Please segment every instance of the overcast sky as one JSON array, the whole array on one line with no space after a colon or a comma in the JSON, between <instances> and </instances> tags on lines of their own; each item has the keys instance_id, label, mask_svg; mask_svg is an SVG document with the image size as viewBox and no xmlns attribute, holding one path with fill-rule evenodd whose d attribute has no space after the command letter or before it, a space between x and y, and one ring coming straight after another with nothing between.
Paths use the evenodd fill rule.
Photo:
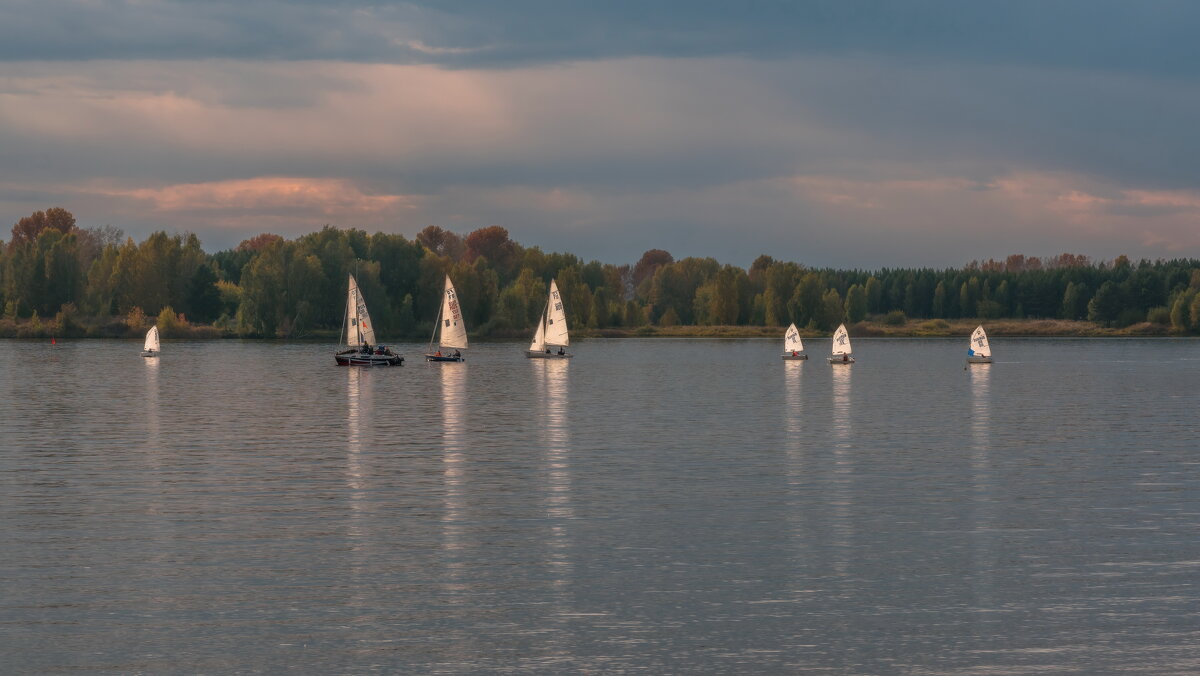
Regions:
<instances>
[{"instance_id":1,"label":"overcast sky","mask_svg":"<svg viewBox=\"0 0 1200 676\"><path fill-rule=\"evenodd\" d=\"M761 252L818 267L957 266L974 259L1069 252L1104 258L1200 257L1200 2L1014 1L623 1L503 0L406 2L335 0L0 0L0 212L9 226L32 211L63 205L85 226L114 225L140 240L156 229L196 232L211 252L266 230L292 237L329 225L414 234L429 224L464 232L501 224L521 243L621 264L654 247L746 266Z\"/></svg>"}]
</instances>

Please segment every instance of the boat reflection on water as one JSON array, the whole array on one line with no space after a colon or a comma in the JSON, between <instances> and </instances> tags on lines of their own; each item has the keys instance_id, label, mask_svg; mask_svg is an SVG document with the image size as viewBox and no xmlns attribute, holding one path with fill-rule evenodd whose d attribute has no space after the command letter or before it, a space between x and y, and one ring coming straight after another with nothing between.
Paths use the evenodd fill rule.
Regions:
<instances>
[{"instance_id":1,"label":"boat reflection on water","mask_svg":"<svg viewBox=\"0 0 1200 676\"><path fill-rule=\"evenodd\" d=\"M973 364L969 371L969 380L971 391L971 434L972 438L971 463L973 477L972 516L972 566L974 570L973 581L977 621L982 622L994 605L994 589L993 572L997 567L995 535L995 476L990 450L992 430L991 371L993 367L990 363Z\"/></svg>"},{"instance_id":2,"label":"boat reflection on water","mask_svg":"<svg viewBox=\"0 0 1200 676\"><path fill-rule=\"evenodd\" d=\"M465 362L452 368L438 369L441 383L442 441L443 448L442 459L443 509L441 518L442 526L442 547L452 599L459 597L463 589L461 578L464 566L465 531L466 429L466 382L468 366Z\"/></svg>"},{"instance_id":3,"label":"boat reflection on water","mask_svg":"<svg viewBox=\"0 0 1200 676\"><path fill-rule=\"evenodd\" d=\"M832 382L832 453L833 467L831 480L832 492L832 533L833 565L836 575L847 575L853 544L854 528L852 511L854 502L852 485L854 468L850 440L853 427L851 400L851 388L852 368L835 368L831 370Z\"/></svg>"},{"instance_id":4,"label":"boat reflection on water","mask_svg":"<svg viewBox=\"0 0 1200 676\"><path fill-rule=\"evenodd\" d=\"M363 439L366 422L372 418L364 408L369 407L371 399L369 392L364 393L364 389L370 389L370 376L363 374L360 369L347 369L347 413L346 417L347 431L347 469L346 473L347 484L351 491L351 510L361 506L362 495L365 480L364 475L362 453Z\"/></svg>"},{"instance_id":5,"label":"boat reflection on water","mask_svg":"<svg viewBox=\"0 0 1200 676\"><path fill-rule=\"evenodd\" d=\"M570 438L568 410L568 376L569 362L565 360L537 360L532 363L539 388L543 440L545 449L544 464L547 481L547 493L544 500L546 515L550 529L550 555L548 561L560 574L555 576L556 586L565 586L567 577L572 570L569 555L570 541L567 526L574 513L571 498Z\"/></svg>"},{"instance_id":6,"label":"boat reflection on water","mask_svg":"<svg viewBox=\"0 0 1200 676\"><path fill-rule=\"evenodd\" d=\"M575 516L572 494L570 419L569 414L569 361L564 359L535 359L530 361L536 384L542 454L542 474L545 478L543 504L545 527L545 562L549 585L548 602L555 611L552 616L555 629L546 645L555 655L568 655L576 652L572 639L574 633L566 629L568 624L576 618L572 589L575 571L572 555L573 544L569 525Z\"/></svg>"},{"instance_id":7,"label":"boat reflection on water","mask_svg":"<svg viewBox=\"0 0 1200 676\"><path fill-rule=\"evenodd\" d=\"M790 527L793 542L797 548L795 555L798 559L804 559L804 551L811 535L805 531L805 511L803 499L805 485L810 479L806 471L803 438L803 414L802 379L806 362L802 360L786 360L783 365L784 371L784 404L783 411L785 436L785 472L787 480L788 510L787 517Z\"/></svg>"},{"instance_id":8,"label":"boat reflection on water","mask_svg":"<svg viewBox=\"0 0 1200 676\"><path fill-rule=\"evenodd\" d=\"M161 445L159 390L159 359L142 359L145 370L145 378L143 396L144 413L147 427L145 437L152 465L155 469L159 468Z\"/></svg>"}]
</instances>

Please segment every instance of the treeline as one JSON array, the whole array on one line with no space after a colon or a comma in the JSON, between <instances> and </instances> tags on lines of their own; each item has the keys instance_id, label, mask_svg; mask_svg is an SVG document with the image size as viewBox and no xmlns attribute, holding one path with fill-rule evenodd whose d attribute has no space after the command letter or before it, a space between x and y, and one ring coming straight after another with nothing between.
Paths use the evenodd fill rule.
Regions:
<instances>
[{"instance_id":1,"label":"treeline","mask_svg":"<svg viewBox=\"0 0 1200 676\"><path fill-rule=\"evenodd\" d=\"M1071 253L1045 259L1017 255L954 269L904 268L871 271L813 268L760 255L747 270L708 258L674 259L666 250L649 250L635 264L613 265L520 245L499 225L462 235L430 225L411 240L400 235L328 228L291 240L267 233L245 241L234 249L208 254L196 236L157 232L138 244L114 228L79 228L68 210L54 208L20 219L9 242L0 245L0 335L41 330L120 336L141 330L151 316L166 334L184 335L196 325L212 326L217 334L265 337L296 337L338 330L343 319L347 273L355 273L382 338L427 336L437 311L444 274L454 279L469 329L476 335L517 335L530 330L543 309L549 280L556 277L573 326L597 329L684 325L798 326L821 331L870 319L896 324L919 318L1027 319L1032 318L1087 319L1112 328L1148 322L1181 334L1200 334L1200 259L1131 262L1124 257L1098 263Z\"/></svg>"}]
</instances>

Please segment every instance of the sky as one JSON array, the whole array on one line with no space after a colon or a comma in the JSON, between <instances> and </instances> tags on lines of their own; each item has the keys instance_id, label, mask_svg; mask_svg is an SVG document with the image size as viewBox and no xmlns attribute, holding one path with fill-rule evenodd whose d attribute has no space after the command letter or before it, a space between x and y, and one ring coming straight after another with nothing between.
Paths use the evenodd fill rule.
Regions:
<instances>
[{"instance_id":1,"label":"sky","mask_svg":"<svg viewBox=\"0 0 1200 676\"><path fill-rule=\"evenodd\" d=\"M336 0L0 0L0 214L10 223L43 208L65 206L83 227L113 225L139 241L155 230L197 233L208 251L229 248L262 231L295 237L330 225L413 235L429 224L460 232L501 224L521 244L613 263L633 262L650 247L746 266L761 253L819 268L949 267L1014 253L1047 256L1070 251L1099 259L1200 257L1200 3L1188 1L1032 0L983 3L952 0L710 1L431 0L407 2Z\"/></svg>"}]
</instances>

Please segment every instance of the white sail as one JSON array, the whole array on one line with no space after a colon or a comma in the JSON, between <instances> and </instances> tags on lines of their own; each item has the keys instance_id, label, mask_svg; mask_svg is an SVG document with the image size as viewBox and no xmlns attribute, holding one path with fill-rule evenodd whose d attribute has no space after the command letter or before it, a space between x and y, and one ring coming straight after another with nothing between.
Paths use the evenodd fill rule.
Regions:
<instances>
[{"instance_id":1,"label":"white sail","mask_svg":"<svg viewBox=\"0 0 1200 676\"><path fill-rule=\"evenodd\" d=\"M850 341L846 327L842 323L835 332L833 336L832 345L832 356L838 356L852 354Z\"/></svg>"},{"instance_id":2,"label":"white sail","mask_svg":"<svg viewBox=\"0 0 1200 676\"><path fill-rule=\"evenodd\" d=\"M149 351L160 352L160 346L159 331L156 325L150 328L146 334L143 351Z\"/></svg>"},{"instance_id":3,"label":"white sail","mask_svg":"<svg viewBox=\"0 0 1200 676\"><path fill-rule=\"evenodd\" d=\"M971 356L991 357L992 355L989 342L984 328L980 324L971 335L968 353Z\"/></svg>"},{"instance_id":4,"label":"white sail","mask_svg":"<svg viewBox=\"0 0 1200 676\"><path fill-rule=\"evenodd\" d=\"M370 319L365 300L359 290L356 280L353 275L349 275L349 281L347 307L346 344L351 347L360 347L364 342L372 345L376 343L373 324Z\"/></svg>"},{"instance_id":5,"label":"white sail","mask_svg":"<svg viewBox=\"0 0 1200 676\"><path fill-rule=\"evenodd\" d=\"M545 338L545 323L546 318L544 312L539 321L537 330L533 339L529 347L529 352L540 352L544 350L546 345Z\"/></svg>"},{"instance_id":6,"label":"white sail","mask_svg":"<svg viewBox=\"0 0 1200 676\"><path fill-rule=\"evenodd\" d=\"M467 335L455 289L447 274L445 282L441 320L439 346L443 348L464 349L468 347Z\"/></svg>"},{"instance_id":7,"label":"white sail","mask_svg":"<svg viewBox=\"0 0 1200 676\"><path fill-rule=\"evenodd\" d=\"M555 280L551 279L550 290L546 319L545 341L547 345L564 347L569 346L568 328L562 301Z\"/></svg>"},{"instance_id":8,"label":"white sail","mask_svg":"<svg viewBox=\"0 0 1200 676\"><path fill-rule=\"evenodd\" d=\"M785 342L784 349L785 353L799 352L803 351L803 344L797 328L794 323L789 325L788 329L785 335Z\"/></svg>"}]
</instances>

